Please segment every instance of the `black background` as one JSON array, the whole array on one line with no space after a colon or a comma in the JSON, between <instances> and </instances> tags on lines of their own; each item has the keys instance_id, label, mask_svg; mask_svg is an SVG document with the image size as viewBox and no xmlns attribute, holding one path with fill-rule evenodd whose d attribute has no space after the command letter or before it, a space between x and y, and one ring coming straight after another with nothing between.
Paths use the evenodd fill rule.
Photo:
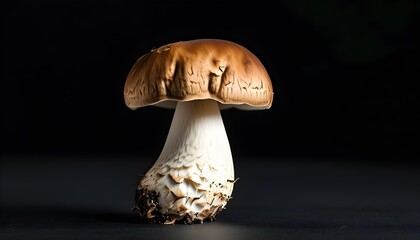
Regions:
<instances>
[{"instance_id":1,"label":"black background","mask_svg":"<svg viewBox=\"0 0 420 240\"><path fill-rule=\"evenodd\" d=\"M221 38L236 42L248 48L264 63L272 79L275 95L272 108L265 111L244 112L237 110L229 110L222 113L234 155L259 156L274 156L349 157L366 161L388 160L403 161L418 157L419 111L418 88L414 87L418 75L419 37L416 33L419 7L416 1L286 1L267 3L256 1L231 4L221 1L203 2L173 1L20 1L2 4L2 85L1 89L2 127L2 152L6 154L158 154L162 148L174 111L149 107L132 111L125 106L122 92L125 79L135 60L155 47L172 42L200 38Z\"/></svg>"},{"instance_id":2,"label":"black background","mask_svg":"<svg viewBox=\"0 0 420 240\"><path fill-rule=\"evenodd\" d=\"M0 9L2 18L1 42L2 68L1 88L0 234L2 239L162 239L166 238L203 239L207 236L224 239L419 239L420 218L419 164L413 161L418 159L420 111L417 82L419 78L419 4L415 1L243 1L235 3L224 1L169 1L17 0L2 1ZM128 73L135 61L153 48L169 43L198 38L218 38L237 42L252 51L267 68L274 86L274 101L272 109L261 111L224 110L222 114L235 162L235 175L240 178L235 187L233 198L215 222L203 225L170 227L138 224L138 216L130 214L138 178L149 169L162 149L172 118L173 110L147 107L133 111L124 106L123 87Z\"/></svg>"}]
</instances>

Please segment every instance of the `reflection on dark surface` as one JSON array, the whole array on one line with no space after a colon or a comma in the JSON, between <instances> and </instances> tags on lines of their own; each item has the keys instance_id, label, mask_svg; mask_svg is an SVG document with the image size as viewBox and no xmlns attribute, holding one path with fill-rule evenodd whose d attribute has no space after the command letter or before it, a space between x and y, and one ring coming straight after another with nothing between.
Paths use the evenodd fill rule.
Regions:
<instances>
[{"instance_id":1,"label":"reflection on dark surface","mask_svg":"<svg viewBox=\"0 0 420 240\"><path fill-rule=\"evenodd\" d=\"M134 190L140 175L146 170L153 161L148 157L108 157L105 162L102 156L58 157L2 157L0 174L1 220L1 239L46 239L79 238L116 239L157 239L166 238L198 239L212 236L218 239L271 239L276 238L299 239L336 239L341 237L349 239L418 239L420 226L420 201L418 165L388 164L376 165L346 160L334 161L318 159L314 160L272 159L258 165L250 159L242 159L236 163L236 174L239 178L231 200L214 222L192 225L160 225L142 224L134 213L130 211L134 195Z\"/></svg>"}]
</instances>

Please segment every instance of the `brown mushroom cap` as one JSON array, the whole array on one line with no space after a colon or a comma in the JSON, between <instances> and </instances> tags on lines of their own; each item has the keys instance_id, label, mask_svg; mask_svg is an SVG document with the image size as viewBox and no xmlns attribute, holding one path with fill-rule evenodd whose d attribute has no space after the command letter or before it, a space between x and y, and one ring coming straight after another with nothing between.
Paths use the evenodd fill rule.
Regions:
<instances>
[{"instance_id":1,"label":"brown mushroom cap","mask_svg":"<svg viewBox=\"0 0 420 240\"><path fill-rule=\"evenodd\" d=\"M234 107L244 110L267 109L271 107L273 99L273 89L271 80L264 66L256 56L241 45L226 40L214 39L198 39L194 40L171 43L152 50L138 59L131 69L126 80L124 88L124 99L127 106L133 110L144 106L153 105L164 107L174 108L177 101L188 101L202 99L213 99L219 102L222 108Z\"/></svg>"}]
</instances>

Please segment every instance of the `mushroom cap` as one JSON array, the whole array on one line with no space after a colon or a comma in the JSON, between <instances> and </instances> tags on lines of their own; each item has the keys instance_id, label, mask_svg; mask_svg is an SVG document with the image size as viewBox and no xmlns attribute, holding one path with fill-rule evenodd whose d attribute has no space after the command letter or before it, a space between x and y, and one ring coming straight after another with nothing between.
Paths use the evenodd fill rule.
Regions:
<instances>
[{"instance_id":1,"label":"mushroom cap","mask_svg":"<svg viewBox=\"0 0 420 240\"><path fill-rule=\"evenodd\" d=\"M131 68L124 86L124 97L125 103L131 110L150 105L169 108L174 108L177 102L205 99L212 99L219 102L221 109L233 107L243 110L269 109L273 101L273 89L270 77L266 69L258 58L246 48L234 42L218 39L197 39L193 40L175 42L154 49L140 57Z\"/></svg>"}]
</instances>

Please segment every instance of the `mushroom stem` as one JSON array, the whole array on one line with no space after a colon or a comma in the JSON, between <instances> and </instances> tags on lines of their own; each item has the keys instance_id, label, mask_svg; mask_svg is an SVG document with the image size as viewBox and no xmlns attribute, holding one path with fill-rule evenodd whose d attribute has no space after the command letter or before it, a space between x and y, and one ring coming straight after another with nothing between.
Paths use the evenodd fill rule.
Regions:
<instances>
[{"instance_id":1,"label":"mushroom stem","mask_svg":"<svg viewBox=\"0 0 420 240\"><path fill-rule=\"evenodd\" d=\"M164 147L158 159L138 184L134 208L147 222L172 223L179 222L190 223L197 222L201 223L205 220L214 220L216 215L224 208L231 196L234 183L234 166L230 146L221 115L218 102L211 100L194 100L196 101L178 102Z\"/></svg>"}]
</instances>

